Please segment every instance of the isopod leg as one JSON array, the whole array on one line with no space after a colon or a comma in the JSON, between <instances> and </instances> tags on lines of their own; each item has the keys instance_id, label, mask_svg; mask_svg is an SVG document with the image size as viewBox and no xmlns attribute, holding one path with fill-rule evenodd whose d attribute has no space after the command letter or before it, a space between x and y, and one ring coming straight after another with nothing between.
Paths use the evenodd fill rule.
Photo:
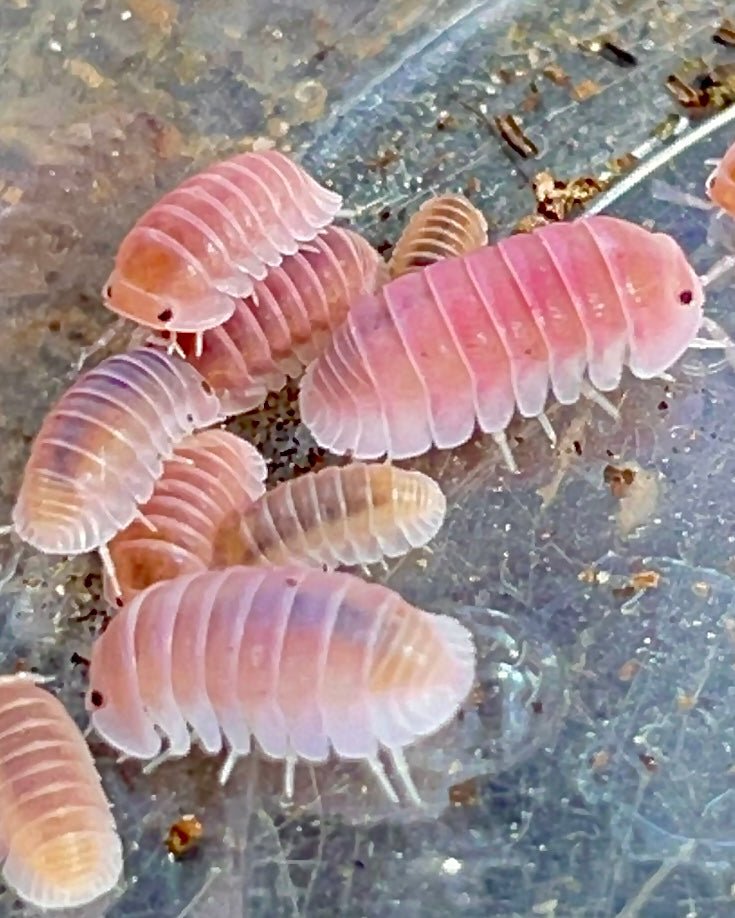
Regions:
<instances>
[{"instance_id":1,"label":"isopod leg","mask_svg":"<svg viewBox=\"0 0 735 918\"><path fill-rule=\"evenodd\" d=\"M0 535L5 535L9 534L14 530L14 526L11 524L10 524L0 527Z\"/></svg>"},{"instance_id":2,"label":"isopod leg","mask_svg":"<svg viewBox=\"0 0 735 918\"><path fill-rule=\"evenodd\" d=\"M617 421L619 418L619 412L616 406L600 392L590 384L583 380L581 390L581 394L586 398L596 404L611 417Z\"/></svg>"},{"instance_id":3,"label":"isopod leg","mask_svg":"<svg viewBox=\"0 0 735 918\"><path fill-rule=\"evenodd\" d=\"M203 346L204 336L202 331L197 331L195 334L195 357L198 358L202 356L203 350Z\"/></svg>"},{"instance_id":4,"label":"isopod leg","mask_svg":"<svg viewBox=\"0 0 735 918\"><path fill-rule=\"evenodd\" d=\"M422 801L411 775L403 751L399 748L389 750L389 751L396 773L400 778L407 793L413 803L418 806L422 806Z\"/></svg>"},{"instance_id":5,"label":"isopod leg","mask_svg":"<svg viewBox=\"0 0 735 918\"><path fill-rule=\"evenodd\" d=\"M707 287L724 275L732 271L735 266L735 257L730 255L719 259L710 269L706 274L700 277L703 287Z\"/></svg>"},{"instance_id":6,"label":"isopod leg","mask_svg":"<svg viewBox=\"0 0 735 918\"><path fill-rule=\"evenodd\" d=\"M285 758L284 781L284 796L287 801L291 801L294 795L296 758L290 756Z\"/></svg>"},{"instance_id":7,"label":"isopod leg","mask_svg":"<svg viewBox=\"0 0 735 918\"><path fill-rule=\"evenodd\" d=\"M519 474L519 469L511 451L506 434L502 432L491 434L494 440L501 452L504 461L509 470L514 474Z\"/></svg>"},{"instance_id":8,"label":"isopod leg","mask_svg":"<svg viewBox=\"0 0 735 918\"><path fill-rule=\"evenodd\" d=\"M117 577L115 566L107 545L103 545L98 548L98 552L104 569L108 577L113 590L116 597L120 597L122 593L119 581Z\"/></svg>"},{"instance_id":9,"label":"isopod leg","mask_svg":"<svg viewBox=\"0 0 735 918\"><path fill-rule=\"evenodd\" d=\"M556 446L557 442L557 437L553 427L546 414L542 412L536 419L537 419L544 432L552 445L552 446Z\"/></svg>"},{"instance_id":10,"label":"isopod leg","mask_svg":"<svg viewBox=\"0 0 735 918\"><path fill-rule=\"evenodd\" d=\"M652 184L652 194L654 198L683 207L710 211L716 206L711 202L669 184L661 180L655 179Z\"/></svg>"},{"instance_id":11,"label":"isopod leg","mask_svg":"<svg viewBox=\"0 0 735 918\"><path fill-rule=\"evenodd\" d=\"M228 753L219 775L219 782L221 786L225 786L231 775L233 769L240 755L236 750L230 749Z\"/></svg>"},{"instance_id":12,"label":"isopod leg","mask_svg":"<svg viewBox=\"0 0 735 918\"><path fill-rule=\"evenodd\" d=\"M384 768L382 764L377 757L367 758L366 762L378 781L387 797L394 803L399 804L399 799L395 790L390 783Z\"/></svg>"},{"instance_id":13,"label":"isopod leg","mask_svg":"<svg viewBox=\"0 0 735 918\"><path fill-rule=\"evenodd\" d=\"M146 775L150 774L162 764L172 757L170 748L167 748L143 767L142 773Z\"/></svg>"},{"instance_id":14,"label":"isopod leg","mask_svg":"<svg viewBox=\"0 0 735 918\"><path fill-rule=\"evenodd\" d=\"M157 527L142 513L139 511L136 513L136 517L147 529L153 533L157 533L158 531Z\"/></svg>"},{"instance_id":15,"label":"isopod leg","mask_svg":"<svg viewBox=\"0 0 735 918\"><path fill-rule=\"evenodd\" d=\"M179 356L183 359L186 359L186 355L178 342L177 336L175 332L171 332L171 337L168 342L167 351L169 355L175 355ZM197 356L202 355L198 351Z\"/></svg>"}]
</instances>

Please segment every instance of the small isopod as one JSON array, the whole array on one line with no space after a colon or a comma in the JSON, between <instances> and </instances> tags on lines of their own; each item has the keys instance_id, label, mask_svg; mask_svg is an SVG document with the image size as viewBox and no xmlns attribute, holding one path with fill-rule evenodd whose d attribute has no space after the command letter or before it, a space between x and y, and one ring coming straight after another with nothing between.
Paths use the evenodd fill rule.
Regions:
<instances>
[{"instance_id":1,"label":"small isopod","mask_svg":"<svg viewBox=\"0 0 735 918\"><path fill-rule=\"evenodd\" d=\"M3 878L25 900L42 909L81 907L112 890L122 873L122 846L95 766L82 734L59 700L36 684L39 678L21 674L0 677L0 861L4 860Z\"/></svg>"},{"instance_id":2,"label":"small isopod","mask_svg":"<svg viewBox=\"0 0 735 918\"><path fill-rule=\"evenodd\" d=\"M284 259L280 266L271 270L266 278L256 284L252 296L239 300L235 313L221 326L204 333L201 348L193 335L177 335L178 344L191 362L210 383L231 413L245 412L261 405L270 391L280 391L288 378L300 375L304 367L319 354L344 319L351 302L364 293L372 293L387 280L387 269L380 255L357 233L337 227L329 227L308 246Z\"/></svg>"},{"instance_id":3,"label":"small isopod","mask_svg":"<svg viewBox=\"0 0 735 918\"><path fill-rule=\"evenodd\" d=\"M164 464L163 473L156 483L151 499L140 508L140 517L112 539L108 546L120 590L119 597L109 577L105 574L105 595L110 604L126 602L137 592L153 583L185 573L207 570L211 567L214 539L220 527L230 516L238 519L252 501L263 495L267 464L255 447L231 433L217 429L198 432L184 440Z\"/></svg>"},{"instance_id":4,"label":"small isopod","mask_svg":"<svg viewBox=\"0 0 735 918\"><path fill-rule=\"evenodd\" d=\"M140 218L122 242L103 294L107 306L121 315L148 327L176 332L200 332L219 325L233 314L236 298L250 296L256 284L287 255L295 254L301 244L313 240L333 219L341 207L341 197L318 184L301 166L275 150L245 154L214 164L166 194Z\"/></svg>"},{"instance_id":5,"label":"small isopod","mask_svg":"<svg viewBox=\"0 0 735 918\"><path fill-rule=\"evenodd\" d=\"M251 505L236 523L221 528L214 560L215 566L305 563L332 568L344 565L367 565L404 554L429 542L440 530L446 511L446 500L438 484L420 472L403 470L388 464L353 463L341 468L330 467L280 484Z\"/></svg>"},{"instance_id":6,"label":"small isopod","mask_svg":"<svg viewBox=\"0 0 735 918\"><path fill-rule=\"evenodd\" d=\"M49 411L33 444L13 513L13 524L19 537L44 553L70 555L98 550L114 584L114 571L106 545L139 514L138 506L151 498L155 483L163 471L163 460L171 456L176 445L195 430L209 426L222 418L220 402L196 370L180 358L151 348L141 348L109 358L80 376Z\"/></svg>"},{"instance_id":7,"label":"small isopod","mask_svg":"<svg viewBox=\"0 0 735 918\"><path fill-rule=\"evenodd\" d=\"M391 275L395 278L446 258L466 254L488 244L488 226L483 214L462 194L448 194L434 197L425 202L411 218L394 249L389 266Z\"/></svg>"},{"instance_id":8,"label":"small isopod","mask_svg":"<svg viewBox=\"0 0 735 918\"><path fill-rule=\"evenodd\" d=\"M237 759L251 752L253 738L268 757L286 761L285 794L292 797L296 761L326 762L332 749L339 758L366 761L391 800L398 799L380 760L381 749L387 753L409 797L420 802L402 750L450 722L469 693L475 678L475 648L469 632L454 619L416 609L388 588L348 575L297 567L238 567L184 576L152 586L135 597L113 620L93 646L87 700L93 727L111 746L136 759L159 757L163 735L169 743L160 760L188 755L194 735L207 754L219 754L225 744L229 751L219 779L225 783Z\"/></svg>"},{"instance_id":9,"label":"small isopod","mask_svg":"<svg viewBox=\"0 0 735 918\"><path fill-rule=\"evenodd\" d=\"M459 258L449 259L390 282L375 295L357 301L321 356L307 369L300 392L301 416L321 447L367 460L385 455L397 459L420 455L433 445L447 449L463 443L471 437L476 426L495 437L510 468L516 467L504 432L516 410L524 417L537 417L554 443L554 432L544 412L550 386L559 403L572 404L582 396L595 400L615 416L616 410L600 393L617 388L625 365L643 380L663 374L695 340L702 323L703 287L677 243L667 234L650 232L628 221L596 215L569 223L551 224L529 234L512 237Z\"/></svg>"}]
</instances>

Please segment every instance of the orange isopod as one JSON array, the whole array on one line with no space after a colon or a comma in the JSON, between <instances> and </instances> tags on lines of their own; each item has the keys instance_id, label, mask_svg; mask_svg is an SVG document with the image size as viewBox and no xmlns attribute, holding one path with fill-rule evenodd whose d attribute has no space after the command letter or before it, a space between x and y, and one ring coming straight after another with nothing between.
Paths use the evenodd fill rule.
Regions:
<instances>
[{"instance_id":1,"label":"orange isopod","mask_svg":"<svg viewBox=\"0 0 735 918\"><path fill-rule=\"evenodd\" d=\"M411 218L394 249L389 265L391 276L396 278L447 258L463 255L480 248L488 243L488 226L484 216L463 194L448 194L433 197L425 202Z\"/></svg>"},{"instance_id":2,"label":"orange isopod","mask_svg":"<svg viewBox=\"0 0 735 918\"><path fill-rule=\"evenodd\" d=\"M707 180L706 185L707 193L711 201L731 216L735 218L735 142L727 150Z\"/></svg>"},{"instance_id":3,"label":"orange isopod","mask_svg":"<svg viewBox=\"0 0 735 918\"><path fill-rule=\"evenodd\" d=\"M165 462L163 474L156 483L152 498L140 509L141 518L134 521L111 541L108 546L121 592L118 597L109 577L105 574L105 595L109 603L122 604L150 584L182 574L205 570L212 566L213 543L220 527L230 516L238 519L251 502L263 494L267 465L255 447L231 433L217 429L198 432L185 440L176 448L171 459Z\"/></svg>"},{"instance_id":4,"label":"orange isopod","mask_svg":"<svg viewBox=\"0 0 735 918\"><path fill-rule=\"evenodd\" d=\"M81 907L103 895L115 886L122 872L122 847L100 779L83 736L61 703L38 685L39 677L20 674L0 677L0 860L4 860L3 873L5 882L25 900L42 909Z\"/></svg>"},{"instance_id":5,"label":"orange isopod","mask_svg":"<svg viewBox=\"0 0 735 918\"><path fill-rule=\"evenodd\" d=\"M366 565L402 555L429 542L440 529L446 513L446 501L438 483L420 472L401 469L389 464L354 463L341 468L331 467L282 483L251 505L237 522L222 527L216 545L213 566L222 567L234 564L263 565L298 563L329 567Z\"/></svg>"}]
</instances>

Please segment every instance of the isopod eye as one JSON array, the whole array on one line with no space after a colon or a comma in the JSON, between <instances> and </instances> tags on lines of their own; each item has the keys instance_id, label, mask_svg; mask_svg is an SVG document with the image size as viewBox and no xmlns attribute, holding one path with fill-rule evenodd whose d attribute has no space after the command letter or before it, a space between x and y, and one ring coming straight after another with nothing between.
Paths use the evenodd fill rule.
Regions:
<instances>
[{"instance_id":1,"label":"isopod eye","mask_svg":"<svg viewBox=\"0 0 735 918\"><path fill-rule=\"evenodd\" d=\"M207 395L211 395L213 391L211 386L210 385L206 380L202 380L201 386L203 390Z\"/></svg>"},{"instance_id":2,"label":"isopod eye","mask_svg":"<svg viewBox=\"0 0 735 918\"><path fill-rule=\"evenodd\" d=\"M683 290L679 295L680 302L685 305L687 305L691 303L693 299L693 292L690 290Z\"/></svg>"},{"instance_id":3,"label":"isopod eye","mask_svg":"<svg viewBox=\"0 0 735 918\"><path fill-rule=\"evenodd\" d=\"M97 690L93 690L89 696L91 705L96 709L99 709L103 707L105 703L102 693Z\"/></svg>"},{"instance_id":4,"label":"isopod eye","mask_svg":"<svg viewBox=\"0 0 735 918\"><path fill-rule=\"evenodd\" d=\"M108 285L105 290L105 295L107 298L111 298L112 294L112 286Z\"/></svg>"},{"instance_id":5,"label":"isopod eye","mask_svg":"<svg viewBox=\"0 0 735 918\"><path fill-rule=\"evenodd\" d=\"M169 322L173 317L173 311L170 309L166 309L159 313L157 317L159 321L164 322Z\"/></svg>"}]
</instances>

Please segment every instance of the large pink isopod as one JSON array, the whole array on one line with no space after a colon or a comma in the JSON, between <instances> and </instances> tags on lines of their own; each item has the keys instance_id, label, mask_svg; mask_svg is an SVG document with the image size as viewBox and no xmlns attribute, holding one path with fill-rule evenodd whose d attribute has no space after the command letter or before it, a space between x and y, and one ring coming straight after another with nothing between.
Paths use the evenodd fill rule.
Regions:
<instances>
[{"instance_id":1,"label":"large pink isopod","mask_svg":"<svg viewBox=\"0 0 735 918\"><path fill-rule=\"evenodd\" d=\"M476 426L495 437L510 467L516 468L504 432L515 412L539 419L553 439L553 432L544 412L550 388L560 403L574 404L582 395L609 405L600 392L617 388L625 365L640 379L663 374L693 342L703 321L703 286L673 238L613 217L594 216L571 223L554 224L398 278L352 306L345 321L323 353L307 368L300 394L301 417L320 445L334 452L364 458L417 456L432 447L452 448L470 439Z\"/></svg>"},{"instance_id":2,"label":"large pink isopod","mask_svg":"<svg viewBox=\"0 0 735 918\"><path fill-rule=\"evenodd\" d=\"M145 326L177 332L198 332L217 326L231 316L235 308L235 298L249 296L258 282L287 255L293 255L302 243L308 242L333 220L341 206L341 197L318 184L304 169L282 153L272 150L242 154L210 166L166 194L138 220L121 244L103 294L106 305L114 311Z\"/></svg>"},{"instance_id":3,"label":"large pink isopod","mask_svg":"<svg viewBox=\"0 0 735 918\"><path fill-rule=\"evenodd\" d=\"M224 430L213 429L198 432L183 440L165 463L150 500L140 508L139 517L112 539L108 546L117 581L117 589L105 572L105 597L110 604L121 604L152 583L182 574L206 570L212 567L215 541L223 525L236 526L250 504L264 493L267 469L265 461L256 448L244 440Z\"/></svg>"},{"instance_id":4,"label":"large pink isopod","mask_svg":"<svg viewBox=\"0 0 735 918\"><path fill-rule=\"evenodd\" d=\"M250 297L238 300L235 312L223 325L204 333L202 341L193 335L177 335L177 343L190 361L211 384L231 413L245 412L261 405L270 391L280 391L288 378L301 375L303 368L323 350L333 331L343 322L350 304L363 294L375 292L387 279L387 268L380 256L367 241L355 232L332 226L297 253L288 256L262 280L257 283Z\"/></svg>"},{"instance_id":5,"label":"large pink isopod","mask_svg":"<svg viewBox=\"0 0 735 918\"><path fill-rule=\"evenodd\" d=\"M37 677L21 674L0 677L0 859L4 881L21 897L41 909L78 908L104 895L116 885L123 869L122 848L109 805L83 735L61 703L37 684Z\"/></svg>"},{"instance_id":6,"label":"large pink isopod","mask_svg":"<svg viewBox=\"0 0 735 918\"><path fill-rule=\"evenodd\" d=\"M208 384L184 359L147 347L110 357L80 376L51 409L33 443L12 517L18 536L44 553L70 555L97 550L111 572L106 544L139 514L139 505L149 499L163 470L163 460L170 458L176 445L196 429L207 427L221 419L221 405Z\"/></svg>"},{"instance_id":7,"label":"large pink isopod","mask_svg":"<svg viewBox=\"0 0 735 918\"><path fill-rule=\"evenodd\" d=\"M420 738L433 734L452 719L471 690L475 675L475 651L470 633L454 619L416 609L391 590L344 573L330 573L302 567L233 567L220 571L187 575L151 586L137 596L111 622L92 648L87 701L93 727L108 743L128 756L146 760L160 755L163 735L168 743L164 758L185 756L190 750L193 733L206 753L217 754L225 746L230 750L220 777L224 784L237 758L249 754L254 740L266 755L286 762L285 791L292 795L296 760L323 763L334 753L339 758L366 761L392 800L398 799L380 760L381 751L387 753L410 798L419 801L402 751Z\"/></svg>"}]
</instances>

